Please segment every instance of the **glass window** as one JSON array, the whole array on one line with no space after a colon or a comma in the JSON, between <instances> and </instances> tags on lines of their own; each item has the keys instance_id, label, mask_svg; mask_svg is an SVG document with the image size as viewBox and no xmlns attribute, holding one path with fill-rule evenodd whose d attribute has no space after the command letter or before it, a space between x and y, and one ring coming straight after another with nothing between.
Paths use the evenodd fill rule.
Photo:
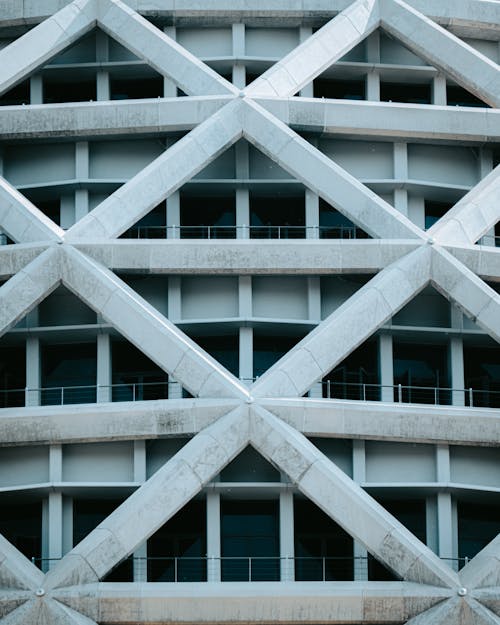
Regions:
<instances>
[{"instance_id":1,"label":"glass window","mask_svg":"<svg viewBox=\"0 0 500 625\"><path fill-rule=\"evenodd\" d=\"M403 402L449 404L451 400L449 388L448 358L447 347L442 345L430 345L394 343L394 369L395 401L403 400ZM401 390L396 386L401 385Z\"/></svg>"},{"instance_id":2,"label":"glass window","mask_svg":"<svg viewBox=\"0 0 500 625\"><path fill-rule=\"evenodd\" d=\"M96 401L96 343L90 344L78 344L46 345L42 346L41 360L42 368L42 386L41 401L42 405L85 403Z\"/></svg>"},{"instance_id":3,"label":"glass window","mask_svg":"<svg viewBox=\"0 0 500 625\"><path fill-rule=\"evenodd\" d=\"M376 341L367 341L355 350L348 356L330 373L323 379L323 396L330 398L365 400L380 400L378 361L378 350Z\"/></svg>"}]
</instances>

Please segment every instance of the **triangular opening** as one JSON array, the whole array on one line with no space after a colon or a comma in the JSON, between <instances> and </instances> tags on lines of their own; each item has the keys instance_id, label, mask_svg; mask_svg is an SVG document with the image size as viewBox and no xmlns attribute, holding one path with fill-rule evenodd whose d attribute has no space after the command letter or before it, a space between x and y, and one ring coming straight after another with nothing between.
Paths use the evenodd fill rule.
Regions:
<instances>
[{"instance_id":1,"label":"triangular opening","mask_svg":"<svg viewBox=\"0 0 500 625\"><path fill-rule=\"evenodd\" d=\"M450 328L450 302L434 288L429 285L392 317L391 326L398 326L427 327L432 328Z\"/></svg>"},{"instance_id":2,"label":"triangular opening","mask_svg":"<svg viewBox=\"0 0 500 625\"><path fill-rule=\"evenodd\" d=\"M354 350L326 376L322 379L322 397L332 399L340 399L376 401L381 400L381 395L378 346L377 338L371 338Z\"/></svg>"},{"instance_id":3,"label":"triangular opening","mask_svg":"<svg viewBox=\"0 0 500 625\"><path fill-rule=\"evenodd\" d=\"M223 482L281 482L280 472L274 467L257 451L253 447L249 445L220 472L218 481Z\"/></svg>"},{"instance_id":4,"label":"triangular opening","mask_svg":"<svg viewBox=\"0 0 500 625\"><path fill-rule=\"evenodd\" d=\"M485 245L491 247L500 247L500 222L497 222L494 226L489 232L481 237L477 242L478 245Z\"/></svg>"},{"instance_id":5,"label":"triangular opening","mask_svg":"<svg viewBox=\"0 0 500 625\"><path fill-rule=\"evenodd\" d=\"M321 74L301 91L301 95L318 98L354 100L363 100L417 104L435 104L453 106L468 106L490 108L487 104L451 79L447 79L445 84L435 85L434 80L437 75L435 68L383 29L379 28Z\"/></svg>"}]
</instances>

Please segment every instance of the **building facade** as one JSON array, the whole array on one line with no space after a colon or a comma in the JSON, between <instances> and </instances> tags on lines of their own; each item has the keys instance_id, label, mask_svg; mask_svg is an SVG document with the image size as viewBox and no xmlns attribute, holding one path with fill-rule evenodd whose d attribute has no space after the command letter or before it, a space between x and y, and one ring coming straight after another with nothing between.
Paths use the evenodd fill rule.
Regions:
<instances>
[{"instance_id":1,"label":"building facade","mask_svg":"<svg viewBox=\"0 0 500 625\"><path fill-rule=\"evenodd\" d=\"M211 2L152 0L12 0L0 4L0 624L136 625L198 623L481 625L500 624L500 256L497 223L500 218L500 3L496 0L335 0Z\"/></svg>"}]
</instances>

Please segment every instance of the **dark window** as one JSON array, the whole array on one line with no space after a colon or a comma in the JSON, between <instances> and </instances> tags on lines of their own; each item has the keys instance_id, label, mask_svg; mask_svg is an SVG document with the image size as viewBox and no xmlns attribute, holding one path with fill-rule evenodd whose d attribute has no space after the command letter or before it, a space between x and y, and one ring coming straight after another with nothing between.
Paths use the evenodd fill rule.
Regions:
<instances>
[{"instance_id":1,"label":"dark window","mask_svg":"<svg viewBox=\"0 0 500 625\"><path fill-rule=\"evenodd\" d=\"M460 86L452 85L447 85L447 102L448 106L457 106L474 107L491 108L487 104L471 93Z\"/></svg>"},{"instance_id":2,"label":"dark window","mask_svg":"<svg viewBox=\"0 0 500 625\"><path fill-rule=\"evenodd\" d=\"M235 196L188 196L181 194L180 206L181 238L193 238L197 239L214 238L236 238Z\"/></svg>"},{"instance_id":3,"label":"dark window","mask_svg":"<svg viewBox=\"0 0 500 625\"><path fill-rule=\"evenodd\" d=\"M166 213L165 202L162 202L147 214L141 218L138 222L122 234L120 238L137 238L158 239L162 239L166 238Z\"/></svg>"},{"instance_id":4,"label":"dark window","mask_svg":"<svg viewBox=\"0 0 500 625\"><path fill-rule=\"evenodd\" d=\"M15 105L30 104L30 80L25 80L9 90L0 96L0 106Z\"/></svg>"},{"instance_id":5,"label":"dark window","mask_svg":"<svg viewBox=\"0 0 500 625\"><path fill-rule=\"evenodd\" d=\"M472 389L472 405L478 407L492 407L496 408L500 407L500 347L485 348L471 347L464 346L464 363L465 385L466 389ZM471 398L471 392L466 393L466 401L470 406Z\"/></svg>"},{"instance_id":6,"label":"dark window","mask_svg":"<svg viewBox=\"0 0 500 625\"><path fill-rule=\"evenodd\" d=\"M425 200L425 229L428 229L436 223L440 218L444 216L453 205L452 203L445 202L441 202L429 201Z\"/></svg>"},{"instance_id":7,"label":"dark window","mask_svg":"<svg viewBox=\"0 0 500 625\"><path fill-rule=\"evenodd\" d=\"M133 345L124 341L112 341L112 401L130 401L164 399L168 398L168 375L157 365Z\"/></svg>"},{"instance_id":8,"label":"dark window","mask_svg":"<svg viewBox=\"0 0 500 625\"><path fill-rule=\"evenodd\" d=\"M341 213L320 198L319 207L319 216L320 238L361 239L370 238L366 232L356 225Z\"/></svg>"},{"instance_id":9,"label":"dark window","mask_svg":"<svg viewBox=\"0 0 500 625\"><path fill-rule=\"evenodd\" d=\"M60 103L67 102L94 101L97 99L96 92L96 83L95 78L89 79L81 79L77 81L54 81L46 77L44 80L44 103Z\"/></svg>"},{"instance_id":10,"label":"dark window","mask_svg":"<svg viewBox=\"0 0 500 625\"><path fill-rule=\"evenodd\" d=\"M200 336L192 337L195 342L223 366L236 376L238 377L239 373L239 340L237 335L228 335L224 336Z\"/></svg>"},{"instance_id":11,"label":"dark window","mask_svg":"<svg viewBox=\"0 0 500 625\"><path fill-rule=\"evenodd\" d=\"M122 500L74 500L73 505L73 546L77 545L121 504ZM133 562L131 556L116 566L102 581L122 582L133 581Z\"/></svg>"},{"instance_id":12,"label":"dark window","mask_svg":"<svg viewBox=\"0 0 500 625\"><path fill-rule=\"evenodd\" d=\"M276 195L262 196L250 193L250 237L259 239L280 238L305 238L305 201L304 194L297 196L280 196Z\"/></svg>"},{"instance_id":13,"label":"dark window","mask_svg":"<svg viewBox=\"0 0 500 625\"><path fill-rule=\"evenodd\" d=\"M4 501L0 507L0 533L8 540L28 558L30 559L34 558L36 564L40 566L41 562L42 509L41 502L25 504L20 504Z\"/></svg>"},{"instance_id":14,"label":"dark window","mask_svg":"<svg viewBox=\"0 0 500 625\"><path fill-rule=\"evenodd\" d=\"M369 340L355 350L331 372L325 378L323 384L323 396L331 398L363 400L380 400L377 342Z\"/></svg>"},{"instance_id":15,"label":"dark window","mask_svg":"<svg viewBox=\"0 0 500 625\"><path fill-rule=\"evenodd\" d=\"M42 405L86 403L96 401L96 343L90 344L70 344L42 346L41 362L42 366L42 382L41 401Z\"/></svg>"},{"instance_id":16,"label":"dark window","mask_svg":"<svg viewBox=\"0 0 500 625\"><path fill-rule=\"evenodd\" d=\"M380 100L388 102L398 102L418 104L431 104L431 84L417 84L389 83L381 82L380 87Z\"/></svg>"},{"instance_id":17,"label":"dark window","mask_svg":"<svg viewBox=\"0 0 500 625\"><path fill-rule=\"evenodd\" d=\"M21 346L4 347L0 349L0 407L16 407L25 405L25 398L26 374L26 357L25 344Z\"/></svg>"},{"instance_id":18,"label":"dark window","mask_svg":"<svg viewBox=\"0 0 500 625\"><path fill-rule=\"evenodd\" d=\"M451 403L449 387L448 360L446 346L436 345L406 344L394 343L394 382L396 386L394 396L395 400L414 403L447 404ZM402 385L400 390L397 385Z\"/></svg>"},{"instance_id":19,"label":"dark window","mask_svg":"<svg viewBox=\"0 0 500 625\"><path fill-rule=\"evenodd\" d=\"M294 498L295 547L295 580L300 581L332 581L353 580L354 571L353 548L353 539L339 525L310 501Z\"/></svg>"},{"instance_id":20,"label":"dark window","mask_svg":"<svg viewBox=\"0 0 500 625\"><path fill-rule=\"evenodd\" d=\"M380 501L384 508L399 521L422 542L426 545L426 514L425 501L422 500L408 501ZM394 581L398 579L388 568L369 554L368 563L368 577L370 581Z\"/></svg>"},{"instance_id":21,"label":"dark window","mask_svg":"<svg viewBox=\"0 0 500 625\"><path fill-rule=\"evenodd\" d=\"M163 90L164 82L162 76L157 77L126 79L111 78L110 83L110 94L111 100L115 100L138 99L163 97Z\"/></svg>"},{"instance_id":22,"label":"dark window","mask_svg":"<svg viewBox=\"0 0 500 625\"><path fill-rule=\"evenodd\" d=\"M253 350L254 378L262 375L297 343L302 337L277 336L271 335L260 335L254 333Z\"/></svg>"},{"instance_id":23,"label":"dark window","mask_svg":"<svg viewBox=\"0 0 500 625\"><path fill-rule=\"evenodd\" d=\"M500 506L493 505L459 502L457 511L458 515L458 542L459 558L472 558L500 533Z\"/></svg>"},{"instance_id":24,"label":"dark window","mask_svg":"<svg viewBox=\"0 0 500 625\"><path fill-rule=\"evenodd\" d=\"M341 99L356 100L365 100L365 81L361 80L351 81L353 80L317 79L313 81L313 92L315 98Z\"/></svg>"},{"instance_id":25,"label":"dark window","mask_svg":"<svg viewBox=\"0 0 500 625\"><path fill-rule=\"evenodd\" d=\"M250 501L221 501L221 542L222 562L221 577L222 581L280 581L279 537L279 519L277 502L271 501L266 502Z\"/></svg>"},{"instance_id":26,"label":"dark window","mask_svg":"<svg viewBox=\"0 0 500 625\"><path fill-rule=\"evenodd\" d=\"M148 581L157 582L183 582L206 581L206 507L205 502L192 501L161 527L148 541L147 549L148 557Z\"/></svg>"}]
</instances>

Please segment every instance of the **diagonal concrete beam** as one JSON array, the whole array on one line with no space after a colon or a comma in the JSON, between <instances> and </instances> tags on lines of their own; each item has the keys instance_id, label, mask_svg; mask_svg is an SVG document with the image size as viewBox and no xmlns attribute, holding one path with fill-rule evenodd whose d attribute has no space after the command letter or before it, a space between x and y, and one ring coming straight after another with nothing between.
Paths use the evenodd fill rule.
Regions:
<instances>
[{"instance_id":1,"label":"diagonal concrete beam","mask_svg":"<svg viewBox=\"0 0 500 625\"><path fill-rule=\"evenodd\" d=\"M378 6L378 0L357 0L272 67L245 89L245 94L256 97L279 96L283 97L292 96L350 50L378 27L380 22Z\"/></svg>"},{"instance_id":2,"label":"diagonal concrete beam","mask_svg":"<svg viewBox=\"0 0 500 625\"><path fill-rule=\"evenodd\" d=\"M471 591L471 596L495 614L500 617L500 586L495 587L490 587L475 589Z\"/></svg>"},{"instance_id":3,"label":"diagonal concrete beam","mask_svg":"<svg viewBox=\"0 0 500 625\"><path fill-rule=\"evenodd\" d=\"M253 397L295 397L303 395L314 383L323 377L407 303L427 285L430 279L430 267L431 253L430 246L423 246L388 267L379 273L302 340L255 382L251 389Z\"/></svg>"},{"instance_id":4,"label":"diagonal concrete beam","mask_svg":"<svg viewBox=\"0 0 500 625\"><path fill-rule=\"evenodd\" d=\"M100 0L98 16L98 26L142 59L147 62L160 73L170 78L185 92L189 95L215 95L238 94L238 89L193 55L120 0Z\"/></svg>"},{"instance_id":5,"label":"diagonal concrete beam","mask_svg":"<svg viewBox=\"0 0 500 625\"><path fill-rule=\"evenodd\" d=\"M420 239L424 236L421 230L407 218L360 182L345 170L256 103L245 99L244 136L259 149L312 190L373 236L383 238Z\"/></svg>"},{"instance_id":6,"label":"diagonal concrete beam","mask_svg":"<svg viewBox=\"0 0 500 625\"><path fill-rule=\"evenodd\" d=\"M237 99L229 103L181 139L69 229L64 240L74 242L80 238L97 239L117 237L212 161L242 136L242 129L239 112L241 108L241 101Z\"/></svg>"},{"instance_id":7,"label":"diagonal concrete beam","mask_svg":"<svg viewBox=\"0 0 500 625\"><path fill-rule=\"evenodd\" d=\"M464 586L468 588L476 588L495 587L500 586L500 534L494 539L475 556L459 573L460 578Z\"/></svg>"},{"instance_id":8,"label":"diagonal concrete beam","mask_svg":"<svg viewBox=\"0 0 500 625\"><path fill-rule=\"evenodd\" d=\"M0 411L0 446L5 445L54 444L116 440L156 439L171 436L192 436L238 406L237 400L191 399L179 399L177 400L164 400L90 404L78 404L61 406L16 408L5 408Z\"/></svg>"},{"instance_id":9,"label":"diagonal concrete beam","mask_svg":"<svg viewBox=\"0 0 500 625\"><path fill-rule=\"evenodd\" d=\"M95 620L74 610L60 602L51 598L45 599L45 601L49 619L42 625L97 625Z\"/></svg>"},{"instance_id":10,"label":"diagonal concrete beam","mask_svg":"<svg viewBox=\"0 0 500 625\"><path fill-rule=\"evenodd\" d=\"M464 625L468 625L472 623L479 625L500 625L500 616L496 614L481 603L470 596L467 601L470 611L470 617L466 620L463 621Z\"/></svg>"},{"instance_id":11,"label":"diagonal concrete beam","mask_svg":"<svg viewBox=\"0 0 500 625\"><path fill-rule=\"evenodd\" d=\"M260 406L254 405L251 410L250 444L270 462L288 475L294 485L317 505L355 539L362 543L370 552L405 581L455 588L459 586L458 576L429 549L322 453L300 433Z\"/></svg>"},{"instance_id":12,"label":"diagonal concrete beam","mask_svg":"<svg viewBox=\"0 0 500 625\"><path fill-rule=\"evenodd\" d=\"M60 601L103 624L132 621L137 625L173 623L239 623L260 622L275 625L298 622L306 624L322 623L330 625L341 624L358 625L371 622L405 622L407 618L424 611L447 598L451 592L446 589L405 582L376 583L330 582L323 583L313 582L288 583L283 581L260 584L236 583L210 584L132 583L128 584L104 583L55 590L54 596ZM238 610L220 609L229 603L238 605ZM125 592L126 602L121 601Z\"/></svg>"},{"instance_id":13,"label":"diagonal concrete beam","mask_svg":"<svg viewBox=\"0 0 500 625\"><path fill-rule=\"evenodd\" d=\"M43 579L43 573L0 533L0 588L8 588L22 590L29 590L33 591L39 587Z\"/></svg>"},{"instance_id":14,"label":"diagonal concrete beam","mask_svg":"<svg viewBox=\"0 0 500 625\"><path fill-rule=\"evenodd\" d=\"M53 246L43 252L0 287L0 336L6 332L48 295L60 284L59 248Z\"/></svg>"},{"instance_id":15,"label":"diagonal concrete beam","mask_svg":"<svg viewBox=\"0 0 500 625\"><path fill-rule=\"evenodd\" d=\"M46 576L44 587L50 589L98 581L146 540L190 500L249 443L249 427L248 408L242 405L203 430L191 440L171 459L59 562Z\"/></svg>"},{"instance_id":16,"label":"diagonal concrete beam","mask_svg":"<svg viewBox=\"0 0 500 625\"><path fill-rule=\"evenodd\" d=\"M163 369L170 374L194 395L202 397L223 397L244 400L248 397L248 391L242 383L173 324L111 271L83 254L71 246L64 245L62 249L61 267L63 284L95 311L98 312L139 349Z\"/></svg>"},{"instance_id":17,"label":"diagonal concrete beam","mask_svg":"<svg viewBox=\"0 0 500 625\"><path fill-rule=\"evenodd\" d=\"M500 107L500 91L499 66L482 54L401 0L380 0L380 17L382 27L398 39L406 46L484 101L494 107Z\"/></svg>"},{"instance_id":18,"label":"diagonal concrete beam","mask_svg":"<svg viewBox=\"0 0 500 625\"><path fill-rule=\"evenodd\" d=\"M435 224L426 233L441 244L464 245L472 245L500 220L500 164L465 196ZM500 72L498 79L500 84Z\"/></svg>"},{"instance_id":19,"label":"diagonal concrete beam","mask_svg":"<svg viewBox=\"0 0 500 625\"><path fill-rule=\"evenodd\" d=\"M432 443L491 446L500 445L500 414L490 409L480 409L462 408L455 406L422 406L340 400L284 399L261 399L261 405L293 427L308 436L340 438L352 438L423 443Z\"/></svg>"},{"instance_id":20,"label":"diagonal concrete beam","mask_svg":"<svg viewBox=\"0 0 500 625\"><path fill-rule=\"evenodd\" d=\"M24 268L28 264L37 258L48 246L35 244L20 244L16 245L8 245L0 246L0 280L6 280Z\"/></svg>"},{"instance_id":21,"label":"diagonal concrete beam","mask_svg":"<svg viewBox=\"0 0 500 625\"><path fill-rule=\"evenodd\" d=\"M1 619L21 606L31 599L33 596L33 591L25 590L7 590L7 588L3 587L0 594L0 623L2 623Z\"/></svg>"},{"instance_id":22,"label":"diagonal concrete beam","mask_svg":"<svg viewBox=\"0 0 500 625\"><path fill-rule=\"evenodd\" d=\"M74 0L73 2L50 17L0 51L0 95L16 84L27 77L35 70L74 42L95 27L97 14L96 0Z\"/></svg>"},{"instance_id":23,"label":"diagonal concrete beam","mask_svg":"<svg viewBox=\"0 0 500 625\"><path fill-rule=\"evenodd\" d=\"M495 282L500 282L500 249L488 246L460 247L454 247L448 245L444 248L459 261L476 274L480 276L483 280Z\"/></svg>"},{"instance_id":24,"label":"diagonal concrete beam","mask_svg":"<svg viewBox=\"0 0 500 625\"><path fill-rule=\"evenodd\" d=\"M464 600L458 597L454 597L441 603L427 611L423 612L407 621L406 625L472 625L472 621L464 621L464 612L470 616L470 611Z\"/></svg>"},{"instance_id":25,"label":"diagonal concrete beam","mask_svg":"<svg viewBox=\"0 0 500 625\"><path fill-rule=\"evenodd\" d=\"M63 230L58 226L24 196L0 176L0 229L18 243L26 243L42 241L62 241Z\"/></svg>"},{"instance_id":26,"label":"diagonal concrete beam","mask_svg":"<svg viewBox=\"0 0 500 625\"><path fill-rule=\"evenodd\" d=\"M444 296L460 308L468 316L496 340L500 343L500 295L443 248L433 247L431 270L432 274L431 282Z\"/></svg>"},{"instance_id":27,"label":"diagonal concrete beam","mask_svg":"<svg viewBox=\"0 0 500 625\"><path fill-rule=\"evenodd\" d=\"M420 245L417 241L381 240L304 240L194 240L123 240L104 242L74 243L77 249L113 270L141 272L149 274L181 274L206 273L238 275L255 275L278 274L282 272L307 275L354 273L375 273L394 262Z\"/></svg>"}]
</instances>

